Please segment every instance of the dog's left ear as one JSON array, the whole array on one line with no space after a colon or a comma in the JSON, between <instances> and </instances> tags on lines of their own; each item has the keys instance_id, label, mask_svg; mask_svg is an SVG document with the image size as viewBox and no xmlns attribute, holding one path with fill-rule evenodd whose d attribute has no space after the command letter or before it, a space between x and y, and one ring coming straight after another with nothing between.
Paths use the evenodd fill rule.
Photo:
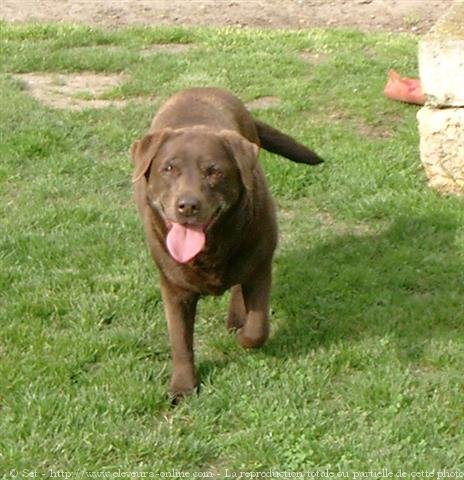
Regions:
<instances>
[{"instance_id":1,"label":"dog's left ear","mask_svg":"<svg viewBox=\"0 0 464 480\"><path fill-rule=\"evenodd\" d=\"M224 139L236 161L241 175L242 181L246 189L250 191L253 187L254 172L257 162L259 150L259 146L256 144L251 142L236 132L228 130L224 130L220 132L221 137Z\"/></svg>"},{"instance_id":2,"label":"dog's left ear","mask_svg":"<svg viewBox=\"0 0 464 480\"><path fill-rule=\"evenodd\" d=\"M167 137L169 132L168 129L164 129L153 132L147 135L140 140L135 141L131 147L131 155L133 164L135 168L132 177L132 182L135 183L147 173L156 154L162 143Z\"/></svg>"}]
</instances>

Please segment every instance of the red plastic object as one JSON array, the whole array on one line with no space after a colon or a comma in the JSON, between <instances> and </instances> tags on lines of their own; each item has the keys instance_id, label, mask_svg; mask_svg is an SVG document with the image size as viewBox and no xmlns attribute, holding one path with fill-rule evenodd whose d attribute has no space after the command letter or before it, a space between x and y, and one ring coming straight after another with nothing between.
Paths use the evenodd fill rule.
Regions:
<instances>
[{"instance_id":1,"label":"red plastic object","mask_svg":"<svg viewBox=\"0 0 464 480\"><path fill-rule=\"evenodd\" d=\"M409 103L423 105L425 102L425 97L422 91L420 80L402 77L394 70L390 69L388 73L388 79L384 89L384 95L391 99Z\"/></svg>"}]
</instances>

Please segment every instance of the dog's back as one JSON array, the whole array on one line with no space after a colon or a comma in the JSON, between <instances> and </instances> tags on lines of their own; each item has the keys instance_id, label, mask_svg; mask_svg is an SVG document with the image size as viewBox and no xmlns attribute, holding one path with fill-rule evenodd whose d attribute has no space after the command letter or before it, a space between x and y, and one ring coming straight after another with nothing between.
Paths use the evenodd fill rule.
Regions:
<instances>
[{"instance_id":1,"label":"dog's back","mask_svg":"<svg viewBox=\"0 0 464 480\"><path fill-rule=\"evenodd\" d=\"M314 165L323 161L318 155L289 136L263 122L254 119L240 100L229 92L215 88L193 88L178 93L171 97L159 110L152 123L151 130L155 130L168 127L175 129L193 126L203 125L215 130L230 130L235 131L254 143L271 152L280 155L297 163L302 163Z\"/></svg>"},{"instance_id":2,"label":"dog's back","mask_svg":"<svg viewBox=\"0 0 464 480\"><path fill-rule=\"evenodd\" d=\"M242 135L250 141L259 145L259 139L255 122L241 101L229 92L214 88L193 88L178 93L173 96L160 108L151 125L151 131L167 128L177 129L202 125L216 131L225 130L232 130Z\"/></svg>"}]
</instances>

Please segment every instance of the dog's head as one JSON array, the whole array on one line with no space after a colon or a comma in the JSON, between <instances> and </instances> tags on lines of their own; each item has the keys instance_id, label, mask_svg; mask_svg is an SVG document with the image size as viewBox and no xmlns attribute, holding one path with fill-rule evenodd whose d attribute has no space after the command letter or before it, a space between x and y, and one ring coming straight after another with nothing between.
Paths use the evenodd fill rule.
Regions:
<instances>
[{"instance_id":1,"label":"dog's head","mask_svg":"<svg viewBox=\"0 0 464 480\"><path fill-rule=\"evenodd\" d=\"M233 131L225 130L217 132L203 127L194 127L177 130L167 129L152 132L132 145L132 156L134 164L133 182L147 181L147 198L151 207L157 209L165 221L168 231L166 243L171 256L180 263L185 263L192 259L204 248L207 232L239 199L243 192L252 190L259 147Z\"/></svg>"}]
</instances>

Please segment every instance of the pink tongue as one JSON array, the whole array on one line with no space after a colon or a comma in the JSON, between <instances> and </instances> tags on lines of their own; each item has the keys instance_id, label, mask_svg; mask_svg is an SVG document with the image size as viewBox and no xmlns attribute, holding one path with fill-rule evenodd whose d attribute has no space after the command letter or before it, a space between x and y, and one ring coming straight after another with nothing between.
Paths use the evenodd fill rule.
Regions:
<instances>
[{"instance_id":1,"label":"pink tongue","mask_svg":"<svg viewBox=\"0 0 464 480\"><path fill-rule=\"evenodd\" d=\"M172 223L172 227L169 231L166 240L166 244L169 252L176 261L180 263L186 263L192 259L203 249L206 240L205 235L201 226L186 225L182 225L178 223Z\"/></svg>"}]
</instances>

